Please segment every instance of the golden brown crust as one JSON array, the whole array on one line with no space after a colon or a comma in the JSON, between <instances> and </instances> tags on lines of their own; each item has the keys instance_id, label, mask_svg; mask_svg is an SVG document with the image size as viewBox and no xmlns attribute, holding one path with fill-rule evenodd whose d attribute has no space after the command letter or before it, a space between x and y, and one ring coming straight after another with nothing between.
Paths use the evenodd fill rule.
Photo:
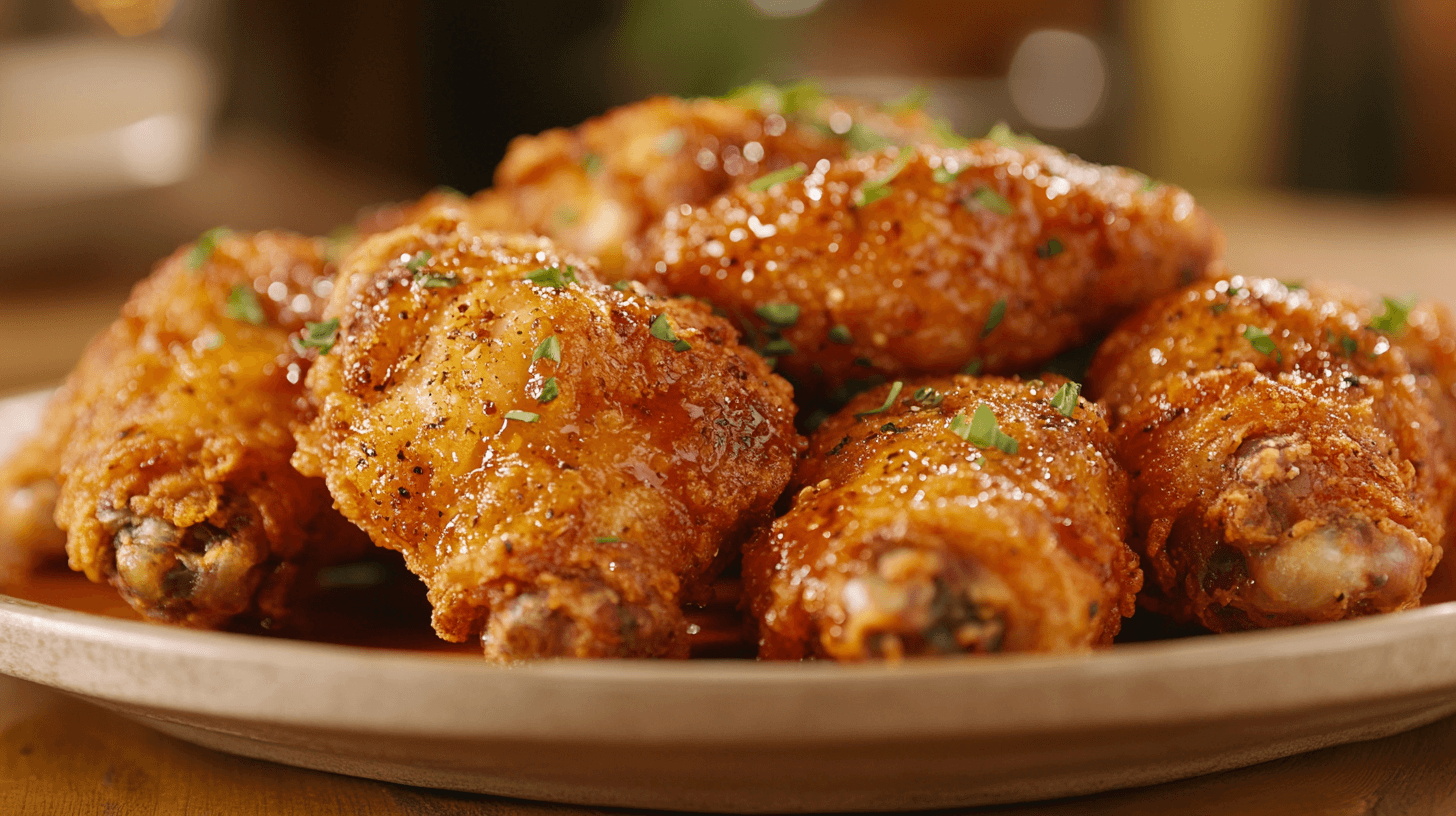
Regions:
<instances>
[{"instance_id":1,"label":"golden brown crust","mask_svg":"<svg viewBox=\"0 0 1456 816\"><path fill-rule=\"evenodd\" d=\"M556 129L515 139L496 172L496 190L477 197L482 206L490 206L493 195L508 195L525 229L550 237L565 249L599 258L607 280L617 279L624 247L675 206L705 202L734 183L794 164L841 156L855 143L838 134L873 132L875 140L900 140L929 125L919 112L885 113L855 102L817 97L790 105L771 94L734 101L658 97L621 107L571 129Z\"/></svg>"},{"instance_id":2,"label":"golden brown crust","mask_svg":"<svg viewBox=\"0 0 1456 816\"><path fill-rule=\"evenodd\" d=\"M48 405L40 431L0 466L0 589L23 583L34 568L46 561L64 558L65 534L54 523L54 510L58 492L55 476L62 446L69 427L68 399L59 393Z\"/></svg>"},{"instance_id":3,"label":"golden brown crust","mask_svg":"<svg viewBox=\"0 0 1456 816\"><path fill-rule=\"evenodd\" d=\"M1450 458L1443 448L1432 406L1399 342L1369 327L1371 314L1353 304L1378 302L1372 296L1326 285L1292 289L1275 280L1238 277L1188 287L1154 304L1110 335L1089 371L1088 387L1108 409L1121 460L1134 480L1133 542L1152 570L1147 603L1219 631L1345 618L1414 607L1437 560L1451 482Z\"/></svg>"},{"instance_id":4,"label":"golden brown crust","mask_svg":"<svg viewBox=\"0 0 1456 816\"><path fill-rule=\"evenodd\" d=\"M888 385L860 395L817 430L795 475L793 508L744 546L744 591L760 632L760 657L778 659L814 656L849 659L960 651L1063 651L1109 644L1132 607L1141 579L1136 558L1123 542L1128 504L1126 477L1112 458L1110 437L1097 407L1082 400L1068 418L1049 403L1062 380L1022 382L1001 377L958 377L906 382L893 406L858 418L854 415L883 406L891 391ZM958 414L970 418L979 404L994 410L1000 430L1018 441L1016 455L977 447L950 429ZM923 387L934 388L943 400L937 404L914 396Z\"/></svg>"},{"instance_id":5,"label":"golden brown crust","mask_svg":"<svg viewBox=\"0 0 1456 816\"><path fill-rule=\"evenodd\" d=\"M487 655L499 659L551 656L685 656L688 643L680 603L703 593L739 538L768 515L790 474L800 441L793 430L791 392L754 354L738 345L733 328L698 305L597 283L591 262L558 252L547 239L479 232L451 211L443 210L363 243L345 262L328 314L341 320L338 345L315 366L308 383L322 405L316 422L300 431L299 469L325 475L340 509L380 545L401 551L429 588L436 631L450 641L481 634ZM525 277L536 270L570 268L576 281L560 287L534 284ZM690 348L682 350L648 331L660 315ZM549 379L558 396L541 403Z\"/></svg>"},{"instance_id":6,"label":"golden brown crust","mask_svg":"<svg viewBox=\"0 0 1456 816\"><path fill-rule=\"evenodd\" d=\"M244 612L271 618L285 614L290 584L304 565L357 553L368 543L338 527L323 481L300 476L288 463L294 446L289 424L309 410L302 381L310 360L290 347L289 337L315 318L331 284L323 242L281 233L218 236L211 252L184 246L137 286L118 320L92 344L62 394L74 415L60 459L57 522L67 533L70 565L94 581L110 581L133 606L152 620L201 627L217 626ZM238 317L257 305L260 325Z\"/></svg>"},{"instance_id":7,"label":"golden brown crust","mask_svg":"<svg viewBox=\"0 0 1456 816\"><path fill-rule=\"evenodd\" d=\"M764 189L741 185L702 207L669 212L627 264L628 275L659 291L702 297L744 323L750 337L765 344L776 328L755 311L769 303L796 305L797 322L778 329L793 349L779 358L779 369L798 385L802 403L855 379L952 374L970 365L993 374L1020 371L1099 335L1129 311L1189 280L1204 276L1221 255L1221 233L1188 193L1167 185L1148 189L1145 177L1122 169L1086 164L1053 148L1021 142L1007 144L985 138L956 149L920 145L908 156L897 148L817 165L807 175ZM875 182L892 177L878 197Z\"/></svg>"}]
</instances>

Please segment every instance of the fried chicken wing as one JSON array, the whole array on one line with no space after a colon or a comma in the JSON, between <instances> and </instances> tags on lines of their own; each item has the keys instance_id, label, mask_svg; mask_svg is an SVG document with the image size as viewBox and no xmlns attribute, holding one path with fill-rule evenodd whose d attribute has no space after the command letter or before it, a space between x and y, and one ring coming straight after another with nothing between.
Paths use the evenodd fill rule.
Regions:
<instances>
[{"instance_id":1,"label":"fried chicken wing","mask_svg":"<svg viewBox=\"0 0 1456 816\"><path fill-rule=\"evenodd\" d=\"M369 547L366 539L333 512L324 481L301 476L288 464L294 445L289 425L309 411L303 380L313 352L300 353L289 343L318 313L332 283L323 241L278 233L239 235L212 232L163 261L134 291L117 321L92 344L64 389L61 410L71 413L59 462L56 522L66 532L70 565L93 580L111 582L134 608L153 621L212 628L245 613L270 621L285 617L294 581L312 566L353 556Z\"/></svg>"},{"instance_id":2,"label":"fried chicken wing","mask_svg":"<svg viewBox=\"0 0 1456 816\"><path fill-rule=\"evenodd\" d=\"M1451 490L1452 469L1429 390L1411 364L1418 337L1405 328L1405 315L1377 321L1362 303L1379 302L1369 295L1318 285L1291 288L1275 280L1238 277L1191 286L1156 303L1117 329L1100 349L1087 385L1108 409L1121 461L1132 476L1134 503L1131 539L1152 572L1145 599L1151 607L1220 631L1334 620L1415 606L1437 561Z\"/></svg>"},{"instance_id":3,"label":"fried chicken wing","mask_svg":"<svg viewBox=\"0 0 1456 816\"><path fill-rule=\"evenodd\" d=\"M65 534L54 523L54 511L58 490L55 474L69 421L65 411L69 403L62 394L52 400L40 431L0 466L0 590L23 583L35 567L46 561L64 558Z\"/></svg>"},{"instance_id":4,"label":"fried chicken wing","mask_svg":"<svg viewBox=\"0 0 1456 816\"><path fill-rule=\"evenodd\" d=\"M1099 408L1062 390L1065 380L1023 382L1006 378L958 376L882 386L857 397L815 431L795 475L793 508L744 546L743 576L748 605L759 627L760 657L779 659L813 656L847 659L962 652L1075 650L1110 644L1125 615L1131 615L1141 578L1136 558L1123 541L1128 508L1127 477L1112 458L1111 440Z\"/></svg>"},{"instance_id":5,"label":"fried chicken wing","mask_svg":"<svg viewBox=\"0 0 1456 816\"><path fill-rule=\"evenodd\" d=\"M316 421L298 432L300 470L325 476L340 510L382 546L397 550L428 586L437 634L455 642L479 634L487 656L501 660L549 656L686 656L689 641L681 603L706 600L710 582L749 530L766 519L790 475L801 441L793 429L791 391L754 353L738 345L732 327L698 304L649 296L625 284L620 290L597 282L592 262L557 251L548 239L480 232L448 209L363 242L344 262L327 314L340 321L336 346L311 371L308 384L321 405Z\"/></svg>"},{"instance_id":6,"label":"fried chicken wing","mask_svg":"<svg viewBox=\"0 0 1456 816\"><path fill-rule=\"evenodd\" d=\"M671 210L627 262L627 275L654 290L701 297L730 314L798 387L800 402L825 402L824 395L856 380L975 371L1009 373L1025 369L1103 333L1125 314L1177 286L1205 275L1221 256L1221 233L1187 192L1167 185L1151 187L1140 173L1085 163L1048 146L1003 136L958 147L892 148L843 160L820 162L796 178L759 178L698 207Z\"/></svg>"},{"instance_id":7,"label":"fried chicken wing","mask_svg":"<svg viewBox=\"0 0 1456 816\"><path fill-rule=\"evenodd\" d=\"M608 280L617 278L624 247L673 207L704 202L736 182L802 162L811 165L820 159L843 156L849 150L904 140L929 129L931 121L917 110L887 112L858 102L828 98L807 85L782 91L768 86L753 86L729 100L657 97L616 109L572 129L556 129L514 140L495 174L496 189L476 197L481 208L494 208L502 195L510 200L525 229L552 238L565 249L599 258Z\"/></svg>"}]
</instances>

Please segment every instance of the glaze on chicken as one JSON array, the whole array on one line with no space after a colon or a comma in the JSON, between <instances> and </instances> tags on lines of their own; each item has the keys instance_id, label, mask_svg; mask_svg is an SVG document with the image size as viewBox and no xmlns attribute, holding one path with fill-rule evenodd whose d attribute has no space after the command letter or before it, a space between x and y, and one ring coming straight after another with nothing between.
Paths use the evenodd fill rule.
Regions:
<instances>
[{"instance_id":1,"label":"glaze on chicken","mask_svg":"<svg viewBox=\"0 0 1456 816\"><path fill-rule=\"evenodd\" d=\"M1437 417L1450 411L1432 401L1432 377L1413 367L1413 349L1430 356L1434 348L1420 338L1437 324L1435 315L1408 326L1407 306L1378 319L1371 309L1380 299L1345 288L1287 286L1274 279L1236 277L1191 286L1158 302L1114 331L1100 350L1089 375L1088 390L1106 405L1122 463L1132 476L1134 507L1131 539L1150 573L1145 601L1151 607L1220 631L1326 621L1405 609L1416 605L1438 560L1451 491L1451 459Z\"/></svg>"},{"instance_id":2,"label":"glaze on chicken","mask_svg":"<svg viewBox=\"0 0 1456 816\"><path fill-rule=\"evenodd\" d=\"M845 660L964 652L1063 651L1108 645L1131 612L1141 579L1136 558L1123 542L1127 512L1127 478L1112 457L1111 441L1098 408L1061 390L1065 380L1023 382L1005 378L960 376L886 385L859 396L815 432L795 475L793 508L745 545L743 571L747 604L758 627L760 658L824 657ZM993 432L979 426L991 417Z\"/></svg>"},{"instance_id":3,"label":"glaze on chicken","mask_svg":"<svg viewBox=\"0 0 1456 816\"><path fill-rule=\"evenodd\" d=\"M428 587L437 634L454 642L480 635L487 656L502 660L553 656L684 657L689 647L682 603L707 600L710 582L749 531L765 520L787 481L802 440L795 434L790 389L752 352L738 345L732 327L700 305L600 284L591 261L559 252L547 239L480 232L448 208L364 241L345 261L327 315L339 321L336 346L313 369L308 382L321 407L315 422L299 431L299 470L325 476L339 508L381 546L399 550Z\"/></svg>"}]
</instances>

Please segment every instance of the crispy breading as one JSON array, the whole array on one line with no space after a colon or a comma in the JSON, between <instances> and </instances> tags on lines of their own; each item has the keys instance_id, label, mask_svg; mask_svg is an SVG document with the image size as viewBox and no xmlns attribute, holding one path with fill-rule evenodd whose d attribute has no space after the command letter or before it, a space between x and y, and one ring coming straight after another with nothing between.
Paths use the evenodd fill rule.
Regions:
<instances>
[{"instance_id":1,"label":"crispy breading","mask_svg":"<svg viewBox=\"0 0 1456 816\"><path fill-rule=\"evenodd\" d=\"M1121 461L1133 478L1132 540L1153 576L1144 599L1150 606L1219 631L1334 620L1415 606L1438 559L1451 490L1452 470L1431 397L1401 339L1411 328L1373 329L1369 307L1379 299L1340 286L1290 287L1275 280L1237 276L1195 285L1160 300L1118 328L1102 346L1089 374L1088 388L1108 409Z\"/></svg>"},{"instance_id":2,"label":"crispy breading","mask_svg":"<svg viewBox=\"0 0 1456 816\"><path fill-rule=\"evenodd\" d=\"M502 660L549 656L686 656L689 640L680 604L701 597L742 536L767 517L790 475L801 441L793 429L791 391L754 353L738 345L732 327L700 305L607 286L597 281L593 262L560 252L547 239L479 232L447 208L364 242L345 260L326 315L341 320L337 346L314 367L308 382L321 407L313 425L299 430L298 468L325 476L340 509L382 546L398 550L428 587L438 634L456 642L479 634L487 656Z\"/></svg>"},{"instance_id":3,"label":"crispy breading","mask_svg":"<svg viewBox=\"0 0 1456 816\"><path fill-rule=\"evenodd\" d=\"M832 402L833 391L856 381L960 372L1010 373L1026 369L1105 332L1129 311L1219 266L1222 234L1187 192L1119 168L1087 164L1051 147L1005 138L977 140L957 149L921 144L816 164L810 173L775 184L741 185L702 206L670 211L627 262L628 276L657 291L701 297L732 316L795 385L801 404Z\"/></svg>"},{"instance_id":4,"label":"crispy breading","mask_svg":"<svg viewBox=\"0 0 1456 816\"><path fill-rule=\"evenodd\" d=\"M242 235L211 233L198 243L181 248L136 287L117 321L93 342L62 393L65 410L72 413L59 462L56 522L66 533L70 565L94 581L108 581L142 614L155 621L214 628L243 613L275 621L286 616L293 581L312 566L360 553L369 544L334 513L324 482L300 475L288 464L294 445L289 424L309 411L303 380L311 355L295 351L289 339L317 316L332 284L323 241L279 233Z\"/></svg>"},{"instance_id":5,"label":"crispy breading","mask_svg":"<svg viewBox=\"0 0 1456 816\"><path fill-rule=\"evenodd\" d=\"M476 197L481 207L494 207L498 195L508 196L525 229L551 237L564 249L599 258L607 280L618 278L624 247L672 208L705 202L734 183L800 163L811 165L821 159L842 156L855 148L904 140L929 128L929 120L917 111L886 112L858 102L828 98L807 87L785 93L763 85L729 100L657 97L620 107L571 129L560 128L514 139L495 174L495 189Z\"/></svg>"},{"instance_id":6,"label":"crispy breading","mask_svg":"<svg viewBox=\"0 0 1456 816\"><path fill-rule=\"evenodd\" d=\"M795 474L793 508L744 546L745 595L759 629L760 657L779 659L818 656L844 660L955 652L1062 651L1108 645L1133 607L1141 579L1136 557L1123 542L1128 508L1127 478L1112 457L1110 437L1099 409L1084 400L1072 400L1068 417L1050 402L1065 380L1023 382L1006 378L958 376L883 386L861 395L817 429ZM986 444L988 439L962 437L981 405L994 414L998 432L1015 440L1015 454Z\"/></svg>"}]
</instances>

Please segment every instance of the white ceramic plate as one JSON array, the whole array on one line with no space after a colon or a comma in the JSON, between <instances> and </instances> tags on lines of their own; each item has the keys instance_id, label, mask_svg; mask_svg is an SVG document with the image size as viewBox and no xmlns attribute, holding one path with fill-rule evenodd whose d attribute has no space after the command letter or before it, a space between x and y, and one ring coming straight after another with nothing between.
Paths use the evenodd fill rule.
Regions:
<instances>
[{"instance_id":1,"label":"white ceramic plate","mask_svg":"<svg viewBox=\"0 0 1456 816\"><path fill-rule=\"evenodd\" d=\"M575 803L711 811L827 811L929 808L1039 799L1154 783L1263 761L1334 744L1393 734L1456 712L1456 603L1338 624L1123 646L1085 657L1020 655L912 661L902 665L759 664L747 661L639 662L548 662L503 669L468 656L413 653L183 630L107 618L0 596L0 672L78 695L185 740L231 753L401 783ZM44 403L40 394L0 402L0 455L34 424Z\"/></svg>"}]
</instances>

